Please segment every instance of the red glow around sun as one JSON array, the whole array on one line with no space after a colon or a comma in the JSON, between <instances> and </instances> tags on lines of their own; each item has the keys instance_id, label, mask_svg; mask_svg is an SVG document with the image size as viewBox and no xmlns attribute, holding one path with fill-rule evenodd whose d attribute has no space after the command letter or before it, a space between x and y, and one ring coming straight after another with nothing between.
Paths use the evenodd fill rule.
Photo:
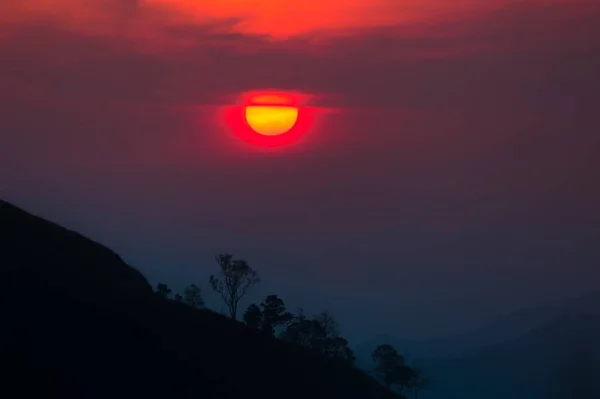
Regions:
<instances>
[{"instance_id":1,"label":"red glow around sun","mask_svg":"<svg viewBox=\"0 0 600 399\"><path fill-rule=\"evenodd\" d=\"M247 143L261 147L279 147L289 145L298 141L306 132L313 120L314 110L305 106L306 97L297 93L275 92L252 92L243 94L238 105L228 108L226 114L226 122L233 133Z\"/></svg>"}]
</instances>

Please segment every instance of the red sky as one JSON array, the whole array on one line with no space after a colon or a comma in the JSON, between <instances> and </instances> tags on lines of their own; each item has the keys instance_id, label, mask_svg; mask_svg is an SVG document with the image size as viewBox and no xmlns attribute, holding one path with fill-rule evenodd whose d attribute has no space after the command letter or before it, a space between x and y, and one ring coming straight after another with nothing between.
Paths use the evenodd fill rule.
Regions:
<instances>
[{"instance_id":1,"label":"red sky","mask_svg":"<svg viewBox=\"0 0 600 399\"><path fill-rule=\"evenodd\" d=\"M72 226L110 245L151 277L182 285L190 280L202 281L212 270L213 251L227 249L249 258L264 275L264 290L286 292L292 305L318 309L320 302L331 304L333 313L345 314L359 292L365 304L340 320L358 336L368 335L361 325L412 335L461 328L495 312L569 293L580 292L600 284L596 268L600 257L591 237L597 232L600 170L598 159L600 71L600 7L596 1L568 0L509 1L373 0L266 1L4 0L0 27L0 196ZM312 105L329 109L300 144L276 153L259 152L238 141L219 121L219 106L230 104L240 93L266 87L312 94ZM406 323L397 326L371 312L373 307L386 307L399 303Z\"/></svg>"},{"instance_id":2,"label":"red sky","mask_svg":"<svg viewBox=\"0 0 600 399\"><path fill-rule=\"evenodd\" d=\"M236 21L232 31L246 34L274 36L278 39L326 31L331 32L374 27L407 25L453 20L470 15L493 11L514 1L508 0L494 0L483 3L477 0L461 0L450 3L440 0L409 0L400 2L393 0L375 0L367 2L360 0L316 0L283 2L275 0L223 0L216 2L204 2L193 0L137 0L90 2L78 0L31 0L24 2L9 0L9 10L2 19L23 21L41 17L50 17L60 20L62 24L67 24L89 32L107 31L105 24L114 24L112 28L138 28L148 22L152 27L147 30L156 30L156 22L170 25L185 24L209 24L219 21ZM538 3L552 3L556 0L533 0Z\"/></svg>"}]
</instances>

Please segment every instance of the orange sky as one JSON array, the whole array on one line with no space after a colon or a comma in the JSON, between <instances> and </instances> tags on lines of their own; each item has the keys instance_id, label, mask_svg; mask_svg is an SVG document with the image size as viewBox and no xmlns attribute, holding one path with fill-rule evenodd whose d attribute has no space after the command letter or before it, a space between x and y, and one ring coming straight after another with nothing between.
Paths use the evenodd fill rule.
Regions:
<instances>
[{"instance_id":1,"label":"orange sky","mask_svg":"<svg viewBox=\"0 0 600 399\"><path fill-rule=\"evenodd\" d=\"M0 18L0 22L21 22L40 17L52 18L82 30L95 33L107 33L118 28L120 35L125 31L131 34L139 34L142 27L158 29L162 24L185 23L205 24L220 20L239 20L233 27L228 25L228 29L247 34L265 34L278 39L314 32L334 31L454 19L469 13L483 12L516 1L512 0L455 0L451 2L444 0L314 0L289 1L275 0L229 0L209 1L187 0L139 0L137 7L134 0L110 0L93 2L82 0L6 0L8 4ZM552 2L563 0L529 0L529 2Z\"/></svg>"}]
</instances>

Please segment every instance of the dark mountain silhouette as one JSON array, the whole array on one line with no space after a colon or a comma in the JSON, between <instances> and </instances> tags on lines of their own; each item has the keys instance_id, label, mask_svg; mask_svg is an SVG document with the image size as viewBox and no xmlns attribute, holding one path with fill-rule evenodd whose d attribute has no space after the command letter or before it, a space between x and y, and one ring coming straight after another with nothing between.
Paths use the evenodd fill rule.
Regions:
<instances>
[{"instance_id":1,"label":"dark mountain silhouette","mask_svg":"<svg viewBox=\"0 0 600 399\"><path fill-rule=\"evenodd\" d=\"M254 397L267 398L379 398L383 399L396 397L361 371L342 361L322 358L271 338L240 323L236 323L213 312L194 309L181 303L158 298L140 272L129 266L112 251L76 233L32 215L5 202L0 202L0 310L2 318L0 333L0 359L4 370L1 377L3 397L23 397L41 393L44 397L85 398L128 397L133 398L217 398L221 399Z\"/></svg>"},{"instance_id":2,"label":"dark mountain silhouette","mask_svg":"<svg viewBox=\"0 0 600 399\"><path fill-rule=\"evenodd\" d=\"M422 398L462 398L466 399L483 397L491 399L510 397L516 399L554 398L593 399L600 399L600 316L593 314L566 312L551 321L529 331L516 339L499 344L491 345L468 356L425 361L420 365L434 382L428 391L423 393Z\"/></svg>"}]
</instances>

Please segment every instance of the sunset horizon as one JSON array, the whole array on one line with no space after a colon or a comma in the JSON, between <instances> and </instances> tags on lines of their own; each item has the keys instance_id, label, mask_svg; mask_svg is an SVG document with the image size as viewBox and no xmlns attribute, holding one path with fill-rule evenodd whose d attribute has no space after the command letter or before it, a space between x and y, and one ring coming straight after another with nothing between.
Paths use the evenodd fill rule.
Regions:
<instances>
[{"instance_id":1,"label":"sunset horizon","mask_svg":"<svg viewBox=\"0 0 600 399\"><path fill-rule=\"evenodd\" d=\"M246 343L244 362L287 339L299 341L298 330L318 331L328 354L335 353L365 372L343 371L320 378L313 365L303 395L348 399L354 390L370 393L373 354L382 365L386 356L407 364L400 384L392 371L380 395L363 399L419 396L423 399L550 398L549 372L530 373L523 365L539 365L548 352L528 349L561 346L543 337L561 337L564 331L595 331L596 320L586 316L600 286L598 237L600 222L600 72L600 2L593 0L303 0L102 0L4 0L0 10L0 199L42 219L33 221L18 210L5 208L6 253L45 257L34 283L22 277L7 293L30 284L53 294L44 266L65 263L83 275L60 269L69 282L95 275L85 268L111 256L56 229L47 237L37 236L48 219L108 247L125 261L106 261L116 272L97 279L117 286L130 265L149 282L133 288L142 298L148 291L172 302L188 293L188 306L211 310L196 319L211 331L217 353L228 334ZM199 364L216 385L213 397L230 399L263 391L238 384L243 367L231 374L236 383L221 378L224 369ZM173 320L161 301L139 312L177 326L163 337L167 343L197 316L181 309L181 319ZM223 281L247 282L248 293L233 307ZM272 371L289 378L289 368L262 368L248 360L249 381ZM273 348L273 363L298 356ZM442 382L420 393L423 375ZM271 341L245 334L248 326L266 333ZM326 333L332 315L343 332ZM171 363L182 354L174 349L161 359ZM202 341L194 356L214 349ZM226 275L226 270L246 273L238 280ZM455 371L448 357L463 359ZM467 384L468 375L477 375L477 384ZM526 383L534 373L540 384ZM220 322L223 313L236 323ZM265 321L273 307L280 313ZM207 361L222 364L215 354Z\"/></svg>"}]
</instances>

